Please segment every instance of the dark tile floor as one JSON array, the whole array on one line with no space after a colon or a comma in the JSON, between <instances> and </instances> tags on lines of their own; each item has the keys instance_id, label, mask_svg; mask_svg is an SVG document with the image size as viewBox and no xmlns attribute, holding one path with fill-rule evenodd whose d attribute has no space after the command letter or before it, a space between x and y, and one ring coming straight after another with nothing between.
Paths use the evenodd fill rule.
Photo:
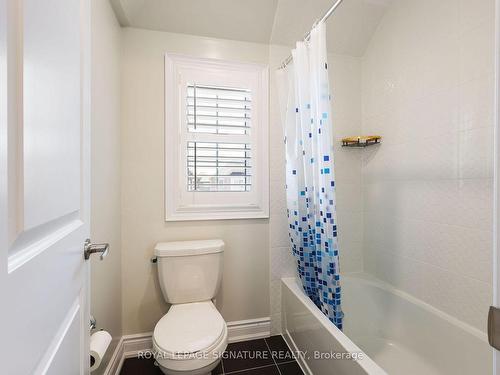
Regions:
<instances>
[{"instance_id":1,"label":"dark tile floor","mask_svg":"<svg viewBox=\"0 0 500 375\"><path fill-rule=\"evenodd\" d=\"M245 375L304 375L284 340L282 336L278 335L267 338L229 344L218 366L212 371L212 375L230 374ZM125 360L120 375L161 375L162 371L154 363L154 359L146 359L130 358Z\"/></svg>"}]
</instances>

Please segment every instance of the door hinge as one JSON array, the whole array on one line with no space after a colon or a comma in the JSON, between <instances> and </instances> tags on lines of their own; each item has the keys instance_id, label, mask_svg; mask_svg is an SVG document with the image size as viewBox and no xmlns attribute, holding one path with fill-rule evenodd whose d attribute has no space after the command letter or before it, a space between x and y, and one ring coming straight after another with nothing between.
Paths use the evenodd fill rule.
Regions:
<instances>
[{"instance_id":1,"label":"door hinge","mask_svg":"<svg viewBox=\"0 0 500 375\"><path fill-rule=\"evenodd\" d=\"M500 308L495 307L490 305L488 316L488 328L487 326L488 339L489 345L496 349L500 351Z\"/></svg>"}]
</instances>

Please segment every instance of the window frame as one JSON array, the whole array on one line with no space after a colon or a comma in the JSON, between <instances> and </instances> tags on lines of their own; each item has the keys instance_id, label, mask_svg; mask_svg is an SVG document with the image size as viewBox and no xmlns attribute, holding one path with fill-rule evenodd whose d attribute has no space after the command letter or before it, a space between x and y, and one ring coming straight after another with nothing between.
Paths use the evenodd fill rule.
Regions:
<instances>
[{"instance_id":1,"label":"window frame","mask_svg":"<svg viewBox=\"0 0 500 375\"><path fill-rule=\"evenodd\" d=\"M269 75L267 65L237 62L215 59L190 57L176 54L166 53L165 59L165 221L176 221L267 218L269 214ZM187 142L195 139L199 142L213 142L214 134L188 133L186 121L186 100L187 85L192 83L224 87L243 87L252 89L252 121L250 130L252 155L252 187L250 192L213 192L199 191L189 192L187 188L187 166L186 162ZM242 141L244 137L220 134L216 136L219 142L237 143Z\"/></svg>"}]
</instances>

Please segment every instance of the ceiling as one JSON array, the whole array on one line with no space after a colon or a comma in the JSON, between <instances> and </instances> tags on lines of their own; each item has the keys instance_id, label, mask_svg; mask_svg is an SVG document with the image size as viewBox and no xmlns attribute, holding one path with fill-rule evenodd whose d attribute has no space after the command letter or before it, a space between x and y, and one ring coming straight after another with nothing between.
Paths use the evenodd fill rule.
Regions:
<instances>
[{"instance_id":1,"label":"ceiling","mask_svg":"<svg viewBox=\"0 0 500 375\"><path fill-rule=\"evenodd\" d=\"M335 0L110 0L121 25L140 28L252 42L279 44L293 46L297 40L301 40L316 20L321 18ZM328 52L358 56L362 56L375 30L392 0L344 0L327 22Z\"/></svg>"},{"instance_id":2,"label":"ceiling","mask_svg":"<svg viewBox=\"0 0 500 375\"><path fill-rule=\"evenodd\" d=\"M126 26L179 33L262 43L268 43L272 29L275 12L278 0L110 0L122 26Z\"/></svg>"}]
</instances>

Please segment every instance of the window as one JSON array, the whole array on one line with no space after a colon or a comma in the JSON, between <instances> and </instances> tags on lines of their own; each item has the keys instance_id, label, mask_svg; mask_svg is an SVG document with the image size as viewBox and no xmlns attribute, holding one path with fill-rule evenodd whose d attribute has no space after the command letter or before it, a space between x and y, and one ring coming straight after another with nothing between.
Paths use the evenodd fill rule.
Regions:
<instances>
[{"instance_id":1,"label":"window","mask_svg":"<svg viewBox=\"0 0 500 375\"><path fill-rule=\"evenodd\" d=\"M251 139L250 135L251 127L251 93L250 89L207 86L202 86L195 84L189 84L187 92L187 127L188 135L195 133L213 134L212 142L204 142L188 141L187 165L188 191L251 191ZM220 135L241 135L245 143L220 143Z\"/></svg>"},{"instance_id":2,"label":"window","mask_svg":"<svg viewBox=\"0 0 500 375\"><path fill-rule=\"evenodd\" d=\"M251 176L250 171L251 167L250 144L248 143L239 144L235 143L218 143L214 142L208 143L192 142L188 142L187 165L187 187L188 191L226 192L231 191L251 191Z\"/></svg>"},{"instance_id":3,"label":"window","mask_svg":"<svg viewBox=\"0 0 500 375\"><path fill-rule=\"evenodd\" d=\"M268 84L267 67L261 65L227 62L219 60L192 58L168 54L166 58L166 123L165 127L166 149L166 221L253 218L268 218L269 193L268 188Z\"/></svg>"}]
</instances>

